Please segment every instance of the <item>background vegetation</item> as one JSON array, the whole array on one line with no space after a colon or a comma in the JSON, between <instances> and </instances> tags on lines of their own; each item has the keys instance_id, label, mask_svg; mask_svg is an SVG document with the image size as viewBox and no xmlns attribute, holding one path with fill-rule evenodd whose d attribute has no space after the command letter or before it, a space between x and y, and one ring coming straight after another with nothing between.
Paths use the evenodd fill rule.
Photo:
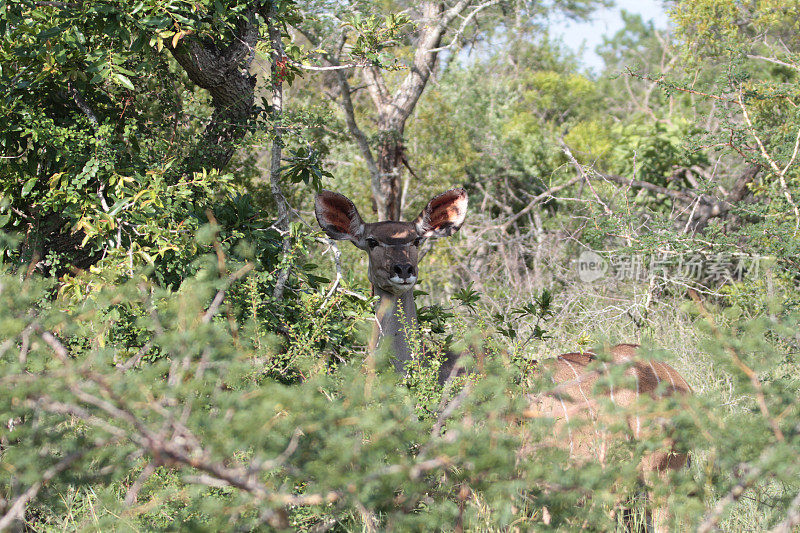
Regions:
<instances>
[{"instance_id":1,"label":"background vegetation","mask_svg":"<svg viewBox=\"0 0 800 533\"><path fill-rule=\"evenodd\" d=\"M593 75L547 30L550 15L589 18L601 0L394 2L160 0L75 2L0 0L0 412L0 530L471 530L620 529L642 523L636 464L659 441L620 442L606 463L571 464L566 450L551 443L551 420L526 418L527 397L547 387L526 371L532 360L603 343L633 342L680 370L697 394L650 406L692 454L692 465L655 489L673 508L676 529L793 531L800 523L800 472L798 231L800 227L800 2L781 0L678 0L667 3L673 26L667 32L627 13L624 28L600 47L606 69ZM427 376L402 382L382 355L365 349L372 304L363 254L348 245L339 249L320 233L313 216L313 193L321 187L348 194L367 217L414 216L432 195L462 185L471 197L467 223L458 235L431 248L420 263L420 313L425 344L479 345L487 354L480 376L441 389ZM606 263L605 276L582 282L578 259L589 250ZM633 517L612 512L621 501L634 508Z\"/></svg>"}]
</instances>

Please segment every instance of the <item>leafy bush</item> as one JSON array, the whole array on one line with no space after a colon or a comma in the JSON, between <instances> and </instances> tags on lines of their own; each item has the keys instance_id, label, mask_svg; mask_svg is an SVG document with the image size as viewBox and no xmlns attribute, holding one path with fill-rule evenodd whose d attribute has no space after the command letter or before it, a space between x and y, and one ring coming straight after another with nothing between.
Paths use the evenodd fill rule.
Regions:
<instances>
[{"instance_id":1,"label":"leafy bush","mask_svg":"<svg viewBox=\"0 0 800 533\"><path fill-rule=\"evenodd\" d=\"M301 528L330 525L407 529L453 527L543 527L541 510L546 506L555 527L574 527L586 521L601 530L613 526L610 509L635 491L637 457L660 443L660 438L620 444L607 464L570 465L565 449L552 440L552 420L526 417L527 395L550 388L546 375L512 379L517 367L500 355L485 359L484 374L431 396L421 381L401 386L383 356L348 354L351 362L330 373L323 359L329 353L313 333L343 319L326 315L319 301L294 318L294 328L309 328L282 341L253 334L258 316L239 329L216 297L233 284L232 294L249 294L251 280L232 281L219 274L214 257L175 291L135 282L97 290L80 305L43 298L48 285L4 274L2 278L2 411L9 417L2 433L4 469L1 477L7 514L12 506L30 502L24 518L33 527L116 527L120 516L132 527L221 529L234 521L242 527ZM728 334L714 328L706 352L728 377L735 396L751 400L725 407L708 395L644 405L641 409L670 414L672 432L695 454L693 470L674 474L671 489L657 488L656 495L669 498L676 516L685 524L695 522L704 513L703 498L707 493L739 497L737 486L770 485L778 518L797 492L797 434L797 379L774 364L780 345L795 343L790 323L750 322ZM286 384L271 378L291 358L297 365L296 384ZM720 519L714 511L705 520Z\"/></svg>"}]
</instances>

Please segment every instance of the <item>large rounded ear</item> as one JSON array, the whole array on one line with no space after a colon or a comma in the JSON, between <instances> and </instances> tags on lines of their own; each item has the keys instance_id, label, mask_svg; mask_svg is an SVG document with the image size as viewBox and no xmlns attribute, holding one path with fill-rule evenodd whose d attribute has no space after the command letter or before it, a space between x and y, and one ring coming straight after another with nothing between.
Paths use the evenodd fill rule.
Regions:
<instances>
[{"instance_id":1,"label":"large rounded ear","mask_svg":"<svg viewBox=\"0 0 800 533\"><path fill-rule=\"evenodd\" d=\"M333 240L350 240L359 247L363 247L364 223L352 201L343 195L331 191L323 190L316 196L315 205L315 215L320 226Z\"/></svg>"},{"instance_id":2,"label":"large rounded ear","mask_svg":"<svg viewBox=\"0 0 800 533\"><path fill-rule=\"evenodd\" d=\"M431 237L435 238L449 236L459 230L465 219L467 210L468 198L465 190L461 188L456 188L434 197L423 210L414 222L419 235L423 237Z\"/></svg>"}]
</instances>

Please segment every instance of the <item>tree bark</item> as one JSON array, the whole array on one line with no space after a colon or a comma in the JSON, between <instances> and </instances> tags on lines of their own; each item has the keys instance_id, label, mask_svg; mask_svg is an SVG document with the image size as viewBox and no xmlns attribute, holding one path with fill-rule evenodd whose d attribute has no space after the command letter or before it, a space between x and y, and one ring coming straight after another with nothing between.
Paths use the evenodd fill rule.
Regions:
<instances>
[{"instance_id":1,"label":"tree bark","mask_svg":"<svg viewBox=\"0 0 800 533\"><path fill-rule=\"evenodd\" d=\"M761 169L761 165L753 164L746 168L742 174L737 179L732 188L723 200L715 204L705 205L698 211L690 222L690 226L695 233L700 232L707 226L710 219L717 217L723 217L727 216L734 205L744 200L748 192L748 185L754 181ZM732 226L736 226L740 222L739 217L733 216Z\"/></svg>"},{"instance_id":2,"label":"tree bark","mask_svg":"<svg viewBox=\"0 0 800 533\"><path fill-rule=\"evenodd\" d=\"M402 183L401 166L404 155L404 147L402 135L403 129L393 128L389 126L380 127L377 150L378 186L377 194L374 198L379 221L392 220L400 220L402 203Z\"/></svg>"},{"instance_id":3,"label":"tree bark","mask_svg":"<svg viewBox=\"0 0 800 533\"><path fill-rule=\"evenodd\" d=\"M222 49L216 43L189 36L184 37L174 46L169 42L165 45L193 82L210 93L214 110L212 118L201 139L184 160L179 173L197 172L206 169L221 169L228 163L233 154L236 142L246 135L253 112L256 79L246 69L254 56L259 33L255 17L255 9L251 10L237 22L236 34L230 43Z\"/></svg>"}]
</instances>

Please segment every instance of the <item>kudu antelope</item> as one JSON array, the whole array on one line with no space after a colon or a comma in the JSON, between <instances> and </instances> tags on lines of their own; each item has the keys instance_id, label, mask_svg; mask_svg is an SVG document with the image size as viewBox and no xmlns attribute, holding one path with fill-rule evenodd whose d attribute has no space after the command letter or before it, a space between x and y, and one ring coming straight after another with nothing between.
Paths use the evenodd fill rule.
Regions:
<instances>
[{"instance_id":1,"label":"kudu antelope","mask_svg":"<svg viewBox=\"0 0 800 533\"><path fill-rule=\"evenodd\" d=\"M423 239L449 236L459 230L465 220L467 208L467 195L463 189L453 189L433 198L413 222L389 221L365 224L354 204L346 196L330 191L321 191L316 198L315 213L319 224L331 239L349 241L368 253L369 261L368 277L379 300L376 309L376 324L371 348L376 348L378 341L390 342L397 371L403 373L412 355L409 329L418 328L413 289L418 279L418 251ZM635 345L621 344L609 349L610 364L602 362L594 352L563 354L537 365L552 377L554 385L550 393L533 397L525 416L546 416L556 419L556 425L567 430L557 433L564 436L560 443L575 457L595 457L602 461L609 441L620 436L606 432L608 417L604 417L599 396L604 396L623 408L634 405L641 396L657 397L675 394L688 394L692 390L677 371L667 364L659 361L637 359ZM645 478L683 467L688 455L676 451L674 442L665 436L663 450L652 452L643 459L640 467ZM598 392L597 381L607 374L609 364L624 365L624 373L635 386L610 386L603 392ZM657 422L632 413L626 418L634 439L660 431ZM448 377L457 357L451 355L441 366L440 381ZM655 530L662 530L666 512L665 508L653 514ZM568 422L576 420L587 421L580 427L574 427Z\"/></svg>"}]
</instances>

